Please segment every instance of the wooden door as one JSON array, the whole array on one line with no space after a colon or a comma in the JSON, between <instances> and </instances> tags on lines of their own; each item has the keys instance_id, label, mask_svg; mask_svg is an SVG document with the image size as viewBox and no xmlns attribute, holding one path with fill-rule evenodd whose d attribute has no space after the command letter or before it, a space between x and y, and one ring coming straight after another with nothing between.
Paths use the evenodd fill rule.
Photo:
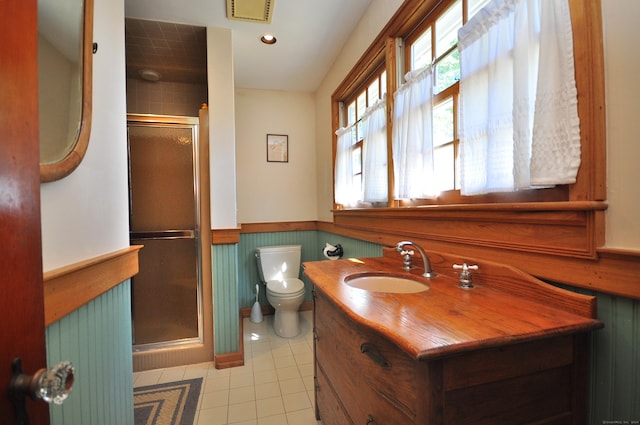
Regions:
<instances>
[{"instance_id":1,"label":"wooden door","mask_svg":"<svg viewBox=\"0 0 640 425\"><path fill-rule=\"evenodd\" d=\"M0 416L3 424L11 425L15 423L14 409L8 397L8 388L11 377L11 362L16 357L22 358L25 373L32 374L37 370L46 366L42 269L40 213L39 152L37 81L37 0L0 0L0 141L0 322ZM31 424L49 424L48 406L42 401L36 403L28 399L27 406Z\"/></svg>"}]
</instances>

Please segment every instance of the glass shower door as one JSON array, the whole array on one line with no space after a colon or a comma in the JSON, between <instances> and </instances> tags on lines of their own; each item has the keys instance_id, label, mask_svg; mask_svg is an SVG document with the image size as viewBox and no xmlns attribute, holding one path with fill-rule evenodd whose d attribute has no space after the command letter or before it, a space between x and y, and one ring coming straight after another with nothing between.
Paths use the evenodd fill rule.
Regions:
<instances>
[{"instance_id":1,"label":"glass shower door","mask_svg":"<svg viewBox=\"0 0 640 425\"><path fill-rule=\"evenodd\" d=\"M139 272L132 280L132 305L134 349L138 350L155 348L159 346L200 342L202 325L199 223L199 201L197 181L197 119L184 118L182 123L129 123L129 156L131 244L144 245L139 257Z\"/></svg>"}]
</instances>

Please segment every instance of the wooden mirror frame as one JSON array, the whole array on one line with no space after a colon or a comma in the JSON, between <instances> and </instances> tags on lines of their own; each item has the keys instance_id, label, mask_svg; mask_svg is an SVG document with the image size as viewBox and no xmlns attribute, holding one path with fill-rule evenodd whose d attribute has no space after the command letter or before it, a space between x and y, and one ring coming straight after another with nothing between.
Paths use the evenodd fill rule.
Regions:
<instances>
[{"instance_id":1,"label":"wooden mirror frame","mask_svg":"<svg viewBox=\"0 0 640 425\"><path fill-rule=\"evenodd\" d=\"M40 182L48 182L58 180L65 177L75 170L82 160L87 149L89 141L91 128L92 108L92 58L94 53L93 32L93 0L84 0L83 44L82 45L83 64L82 77L82 108L80 118L80 125L77 140L73 143L73 147L63 158L56 162L40 164Z\"/></svg>"}]
</instances>

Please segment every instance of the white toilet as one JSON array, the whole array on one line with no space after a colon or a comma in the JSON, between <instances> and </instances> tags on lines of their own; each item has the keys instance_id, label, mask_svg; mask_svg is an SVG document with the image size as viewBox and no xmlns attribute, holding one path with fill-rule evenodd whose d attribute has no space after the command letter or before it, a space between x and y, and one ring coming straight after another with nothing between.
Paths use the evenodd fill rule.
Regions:
<instances>
[{"instance_id":1,"label":"white toilet","mask_svg":"<svg viewBox=\"0 0 640 425\"><path fill-rule=\"evenodd\" d=\"M305 297L305 290L304 283L298 278L301 259L301 245L283 245L279 246L257 247L255 254L257 260L259 275L262 282L266 284L266 293L268 301L275 310L274 325L274 332L281 337L293 337L299 334L299 315L298 310Z\"/></svg>"}]
</instances>

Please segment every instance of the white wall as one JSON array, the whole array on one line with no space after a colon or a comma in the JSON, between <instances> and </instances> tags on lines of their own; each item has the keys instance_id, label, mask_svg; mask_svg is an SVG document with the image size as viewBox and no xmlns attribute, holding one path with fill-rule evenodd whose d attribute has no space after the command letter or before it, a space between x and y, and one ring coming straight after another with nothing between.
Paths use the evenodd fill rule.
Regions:
<instances>
[{"instance_id":1,"label":"white wall","mask_svg":"<svg viewBox=\"0 0 640 425\"><path fill-rule=\"evenodd\" d=\"M320 86L316 93L316 171L318 180L317 184L318 220L332 222L333 189L331 103L331 95L353 67L403 2L402 0L373 0L365 14L356 27Z\"/></svg>"},{"instance_id":2,"label":"white wall","mask_svg":"<svg viewBox=\"0 0 640 425\"><path fill-rule=\"evenodd\" d=\"M606 245L613 248L640 249L640 144L637 140L640 136L640 121L638 117L638 99L640 99L640 86L635 80L635 73L640 67L640 57L634 48L640 40L640 27L637 23L637 18L640 14L640 1L603 0L605 72L607 128L607 188L609 208L606 214L607 220Z\"/></svg>"},{"instance_id":3,"label":"white wall","mask_svg":"<svg viewBox=\"0 0 640 425\"><path fill-rule=\"evenodd\" d=\"M236 194L235 118L234 113L234 67L232 47L232 35L230 30L208 27L207 32L208 94L209 103L210 141L211 218L211 225L213 229L228 229L237 227Z\"/></svg>"},{"instance_id":4,"label":"white wall","mask_svg":"<svg viewBox=\"0 0 640 425\"><path fill-rule=\"evenodd\" d=\"M245 89L236 89L236 131L238 203L238 219L240 223L317 220L316 212L315 133L315 106L313 94L308 93ZM289 147L288 162L266 162L266 134L288 134Z\"/></svg>"},{"instance_id":5,"label":"white wall","mask_svg":"<svg viewBox=\"0 0 640 425\"><path fill-rule=\"evenodd\" d=\"M85 158L76 170L69 176L60 181L41 184L41 200L43 255L43 267L45 271L129 247L128 224L125 80L124 25L124 1L94 0L94 39L99 45L98 51L93 57L93 107L91 136Z\"/></svg>"}]
</instances>

